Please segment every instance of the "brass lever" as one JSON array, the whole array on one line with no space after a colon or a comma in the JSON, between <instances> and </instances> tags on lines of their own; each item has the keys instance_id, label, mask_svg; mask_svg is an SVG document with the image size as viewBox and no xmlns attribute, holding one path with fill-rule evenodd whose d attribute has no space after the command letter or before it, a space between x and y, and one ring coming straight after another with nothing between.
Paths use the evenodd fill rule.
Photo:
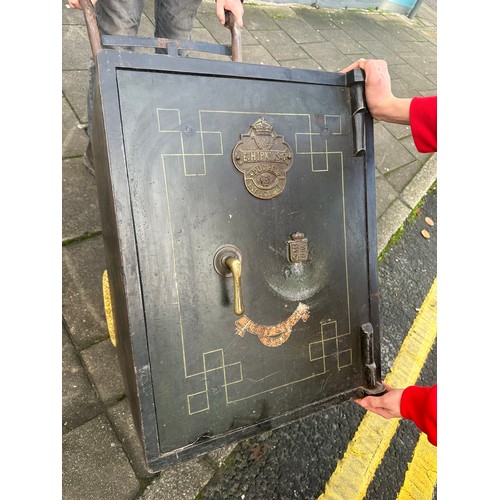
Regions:
<instances>
[{"instance_id":1,"label":"brass lever","mask_svg":"<svg viewBox=\"0 0 500 500\"><path fill-rule=\"evenodd\" d=\"M243 304L241 283L242 265L242 255L239 249L233 245L227 244L219 247L214 256L214 269L222 276L228 278L232 276L233 278L234 290L234 313L239 316L244 313L244 308Z\"/></svg>"},{"instance_id":2,"label":"brass lever","mask_svg":"<svg viewBox=\"0 0 500 500\"><path fill-rule=\"evenodd\" d=\"M242 268L240 260L234 257L230 257L226 259L225 258L224 263L232 273L234 286L234 313L237 315L242 315L244 312L241 287L241 274Z\"/></svg>"}]
</instances>

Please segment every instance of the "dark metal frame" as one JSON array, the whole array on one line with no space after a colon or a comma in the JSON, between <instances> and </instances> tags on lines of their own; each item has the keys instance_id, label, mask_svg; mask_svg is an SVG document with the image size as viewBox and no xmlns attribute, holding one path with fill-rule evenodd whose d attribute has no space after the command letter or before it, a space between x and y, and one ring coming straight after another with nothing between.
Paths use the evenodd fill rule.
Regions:
<instances>
[{"instance_id":1,"label":"dark metal frame","mask_svg":"<svg viewBox=\"0 0 500 500\"><path fill-rule=\"evenodd\" d=\"M231 33L231 45L229 46L200 42L194 42L187 40L177 40L160 38L113 36L105 35L101 37L98 27L95 12L90 0L80 0L90 42L93 57L96 58L98 52L105 47L137 47L166 48L169 55L177 55L178 49L193 49L199 51L225 55L230 55L233 61L242 62L241 30L235 22L234 16L229 11L225 11L226 20L225 27L229 29Z\"/></svg>"}]
</instances>

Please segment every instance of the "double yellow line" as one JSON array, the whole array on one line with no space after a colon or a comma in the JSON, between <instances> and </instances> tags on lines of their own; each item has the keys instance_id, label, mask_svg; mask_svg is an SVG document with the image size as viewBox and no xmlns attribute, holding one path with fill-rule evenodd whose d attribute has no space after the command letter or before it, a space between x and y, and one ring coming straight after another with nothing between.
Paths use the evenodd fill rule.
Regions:
<instances>
[{"instance_id":1,"label":"double yellow line","mask_svg":"<svg viewBox=\"0 0 500 500\"><path fill-rule=\"evenodd\" d=\"M400 419L387 420L373 413L366 413L344 455L326 484L325 491L317 500L362 500L387 449L398 427ZM415 384L437 336L437 279L436 279L423 303L415 320L403 343L390 373L386 376L385 381L390 386L402 388ZM403 500L417 499L422 500L432 498L437 479L437 449L429 443L425 435L421 434L405 476L404 482L397 498Z\"/></svg>"}]
</instances>

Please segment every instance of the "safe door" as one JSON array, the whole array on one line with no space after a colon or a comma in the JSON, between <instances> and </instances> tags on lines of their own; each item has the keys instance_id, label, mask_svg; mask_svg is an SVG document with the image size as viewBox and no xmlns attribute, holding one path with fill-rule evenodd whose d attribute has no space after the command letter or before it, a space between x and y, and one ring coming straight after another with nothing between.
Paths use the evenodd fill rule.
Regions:
<instances>
[{"instance_id":1,"label":"safe door","mask_svg":"<svg viewBox=\"0 0 500 500\"><path fill-rule=\"evenodd\" d=\"M112 313L111 317L121 368L136 425L144 445L147 465L152 471L284 424L358 395L383 393L380 375L377 262L372 121L364 103L362 70L344 74L108 50L97 53L97 80L93 142Z\"/></svg>"}]
</instances>

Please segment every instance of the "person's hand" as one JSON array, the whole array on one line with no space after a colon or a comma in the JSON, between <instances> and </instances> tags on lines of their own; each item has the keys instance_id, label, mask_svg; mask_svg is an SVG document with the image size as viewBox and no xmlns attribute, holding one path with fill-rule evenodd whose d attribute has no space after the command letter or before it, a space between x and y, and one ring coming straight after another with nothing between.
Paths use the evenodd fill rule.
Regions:
<instances>
[{"instance_id":1,"label":"person's hand","mask_svg":"<svg viewBox=\"0 0 500 500\"><path fill-rule=\"evenodd\" d=\"M384 60L364 59L362 58L339 72L345 73L359 67L365 71L365 93L368 107L373 118L388 122L403 124L409 124L409 110L411 99L396 98L392 93L391 80L388 69L387 62Z\"/></svg>"},{"instance_id":2,"label":"person's hand","mask_svg":"<svg viewBox=\"0 0 500 500\"><path fill-rule=\"evenodd\" d=\"M82 8L79 0L68 0L68 5L72 8L82 10ZM94 6L97 1L98 0L91 0L91 1Z\"/></svg>"},{"instance_id":3,"label":"person's hand","mask_svg":"<svg viewBox=\"0 0 500 500\"><path fill-rule=\"evenodd\" d=\"M231 11L235 19L235 23L240 27L243 27L243 15L244 11L243 6L241 0L216 0L216 14L222 25L226 24L225 23L225 15L224 10Z\"/></svg>"},{"instance_id":4,"label":"person's hand","mask_svg":"<svg viewBox=\"0 0 500 500\"><path fill-rule=\"evenodd\" d=\"M384 385L388 392L381 396L369 396L359 399L355 399L354 401L365 409L388 419L401 417L400 408L403 389L395 389L384 383Z\"/></svg>"}]
</instances>

